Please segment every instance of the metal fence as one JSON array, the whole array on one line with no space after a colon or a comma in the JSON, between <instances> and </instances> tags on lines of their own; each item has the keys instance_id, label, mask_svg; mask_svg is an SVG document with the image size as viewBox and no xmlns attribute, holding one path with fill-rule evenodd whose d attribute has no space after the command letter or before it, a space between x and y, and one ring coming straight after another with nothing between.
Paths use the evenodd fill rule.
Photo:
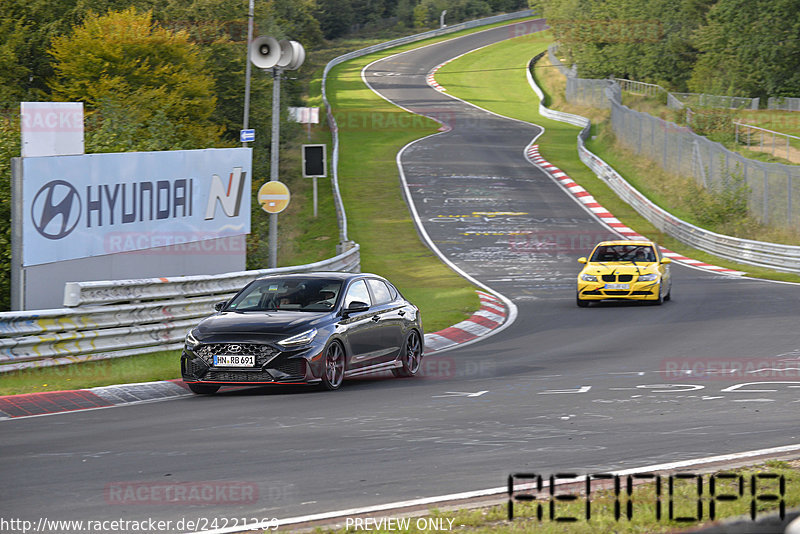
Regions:
<instances>
[{"instance_id":1,"label":"metal fence","mask_svg":"<svg viewBox=\"0 0 800 534\"><path fill-rule=\"evenodd\" d=\"M737 97L692 93L671 93L675 99L684 104L696 107L702 107L722 109L749 109L756 110L759 108L760 98Z\"/></svg>"},{"instance_id":2,"label":"metal fence","mask_svg":"<svg viewBox=\"0 0 800 534\"><path fill-rule=\"evenodd\" d=\"M582 79L567 75L566 97L568 102L600 108L611 108L611 124L617 138L624 146L657 163L667 171L680 176L689 176L711 193L745 195L749 212L762 223L795 230L800 222L800 166L761 162L747 158L727 149L722 145L694 133L690 129L629 108L621 104L621 88L619 80ZM729 97L666 92L683 106L695 100L709 106L728 106L742 104L758 107L757 99L736 99ZM625 80L626 86L636 91L659 91L641 83ZM555 46L548 48L548 57L552 63L561 65L555 54Z\"/></svg>"},{"instance_id":3,"label":"metal fence","mask_svg":"<svg viewBox=\"0 0 800 534\"><path fill-rule=\"evenodd\" d=\"M751 214L765 224L796 229L800 218L800 166L761 162L747 158L727 149L722 145L696 134L689 129L647 114L630 109L616 101L611 101L611 124L618 141L638 154L658 163L665 170L676 175L693 177L696 182L712 193L730 193L738 189L741 194L746 194L748 207Z\"/></svg>"},{"instance_id":4,"label":"metal fence","mask_svg":"<svg viewBox=\"0 0 800 534\"><path fill-rule=\"evenodd\" d=\"M796 111L800 111L800 98L782 97L768 97L768 109L773 110Z\"/></svg>"},{"instance_id":5,"label":"metal fence","mask_svg":"<svg viewBox=\"0 0 800 534\"><path fill-rule=\"evenodd\" d=\"M792 161L796 161L797 155L800 154L800 137L795 136L735 121L734 122L734 128L735 142L752 148L760 152L770 153L774 156L785 157L785 159Z\"/></svg>"},{"instance_id":6,"label":"metal fence","mask_svg":"<svg viewBox=\"0 0 800 534\"><path fill-rule=\"evenodd\" d=\"M577 137L577 146L580 159L620 197L633 207L640 214L663 232L695 248L738 262L790 272L800 272L800 247L748 240L718 234L695 226L672 215L656 205L638 191L608 164L585 147L585 141L590 133L590 121L584 117L548 109L543 104L544 96L541 90L536 84L531 73L533 64L544 54L540 54L531 60L527 74L529 84L540 99L539 111L542 116L583 127Z\"/></svg>"},{"instance_id":7,"label":"metal fence","mask_svg":"<svg viewBox=\"0 0 800 534\"><path fill-rule=\"evenodd\" d=\"M614 78L614 80L620 87L622 91L650 97L657 97L665 93L669 93L660 85L636 81L618 78Z\"/></svg>"},{"instance_id":8,"label":"metal fence","mask_svg":"<svg viewBox=\"0 0 800 534\"><path fill-rule=\"evenodd\" d=\"M74 307L37 311L0 313L0 373L34 367L45 367L113 358L181 348L186 331L212 312L214 303L228 298L249 282L263 275L324 270L354 272L360 271L360 253L357 245L348 251L330 259L306 265L231 273L215 276L193 276L100 282L84 282L67 284L65 291L65 305Z\"/></svg>"}]
</instances>

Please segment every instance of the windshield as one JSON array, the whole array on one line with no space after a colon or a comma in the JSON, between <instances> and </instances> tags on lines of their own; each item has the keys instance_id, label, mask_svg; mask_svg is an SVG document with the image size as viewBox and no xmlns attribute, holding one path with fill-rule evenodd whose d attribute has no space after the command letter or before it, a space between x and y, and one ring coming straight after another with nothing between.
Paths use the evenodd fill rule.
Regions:
<instances>
[{"instance_id":1,"label":"windshield","mask_svg":"<svg viewBox=\"0 0 800 534\"><path fill-rule=\"evenodd\" d=\"M284 310L318 312L330 311L334 306L338 298L342 284L342 280L313 278L306 279L300 278L272 278L253 282L248 286L229 303L227 309L241 312L254 311L277 311Z\"/></svg>"},{"instance_id":2,"label":"windshield","mask_svg":"<svg viewBox=\"0 0 800 534\"><path fill-rule=\"evenodd\" d=\"M652 247L647 245L630 245L624 244L622 245L601 245L596 248L590 260L592 262L655 262L656 258L655 253Z\"/></svg>"}]
</instances>

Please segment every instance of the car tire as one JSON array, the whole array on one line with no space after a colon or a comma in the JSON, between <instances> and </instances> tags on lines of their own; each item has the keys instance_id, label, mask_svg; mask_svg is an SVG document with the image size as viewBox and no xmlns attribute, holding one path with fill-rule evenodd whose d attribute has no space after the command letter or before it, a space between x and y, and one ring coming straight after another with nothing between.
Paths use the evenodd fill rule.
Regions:
<instances>
[{"instance_id":1,"label":"car tire","mask_svg":"<svg viewBox=\"0 0 800 534\"><path fill-rule=\"evenodd\" d=\"M653 305L662 305L665 299L663 295L662 297L661 290L661 286L659 286L659 290L658 294L657 299L653 301Z\"/></svg>"},{"instance_id":2,"label":"car tire","mask_svg":"<svg viewBox=\"0 0 800 534\"><path fill-rule=\"evenodd\" d=\"M423 355L421 339L419 333L415 330L411 330L405 341L401 350L400 356L402 367L391 369L395 377L410 377L416 375L420 368Z\"/></svg>"},{"instance_id":3,"label":"car tire","mask_svg":"<svg viewBox=\"0 0 800 534\"><path fill-rule=\"evenodd\" d=\"M585 308L589 306L589 302L585 300L581 299L579 295L576 295L576 303L578 307Z\"/></svg>"},{"instance_id":4,"label":"car tire","mask_svg":"<svg viewBox=\"0 0 800 534\"><path fill-rule=\"evenodd\" d=\"M188 383L187 386L193 393L201 395L210 395L216 393L220 389L219 385L200 384L192 383Z\"/></svg>"},{"instance_id":5,"label":"car tire","mask_svg":"<svg viewBox=\"0 0 800 534\"><path fill-rule=\"evenodd\" d=\"M671 299L671 284L669 288L667 294L664 296L663 300L664 302L672 300Z\"/></svg>"},{"instance_id":6,"label":"car tire","mask_svg":"<svg viewBox=\"0 0 800 534\"><path fill-rule=\"evenodd\" d=\"M334 341L325 349L324 366L322 377L322 385L324 389L331 391L338 389L342 384L344 376L345 364L345 353L342 345L338 342Z\"/></svg>"}]
</instances>

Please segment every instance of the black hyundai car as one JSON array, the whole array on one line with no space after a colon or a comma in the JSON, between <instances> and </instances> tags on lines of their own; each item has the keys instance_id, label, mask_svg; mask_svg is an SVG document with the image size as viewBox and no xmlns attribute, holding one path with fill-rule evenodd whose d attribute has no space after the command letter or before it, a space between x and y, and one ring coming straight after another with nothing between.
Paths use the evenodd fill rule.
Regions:
<instances>
[{"instance_id":1,"label":"black hyundai car","mask_svg":"<svg viewBox=\"0 0 800 534\"><path fill-rule=\"evenodd\" d=\"M412 377L420 369L424 346L424 336L419 309L405 299L389 281L376 275L332 272L274 275L252 281L231 299L215 305L216 313L203 320L187 334L181 360L182 377L192 392L200 394L214 394L222 385L317 384L330 390L339 389L344 378L389 370L397 377Z\"/></svg>"}]
</instances>

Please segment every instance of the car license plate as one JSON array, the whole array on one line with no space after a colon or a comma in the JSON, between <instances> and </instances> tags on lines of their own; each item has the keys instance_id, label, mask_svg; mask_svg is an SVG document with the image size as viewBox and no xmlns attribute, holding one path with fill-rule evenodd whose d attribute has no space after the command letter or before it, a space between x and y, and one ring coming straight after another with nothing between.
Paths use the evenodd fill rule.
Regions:
<instances>
[{"instance_id":1,"label":"car license plate","mask_svg":"<svg viewBox=\"0 0 800 534\"><path fill-rule=\"evenodd\" d=\"M214 355L214 366L221 367L253 367L255 364L255 355Z\"/></svg>"},{"instance_id":2,"label":"car license plate","mask_svg":"<svg viewBox=\"0 0 800 534\"><path fill-rule=\"evenodd\" d=\"M623 290L628 290L630 289L630 285L626 283L609 283L605 285L604 289Z\"/></svg>"}]
</instances>

